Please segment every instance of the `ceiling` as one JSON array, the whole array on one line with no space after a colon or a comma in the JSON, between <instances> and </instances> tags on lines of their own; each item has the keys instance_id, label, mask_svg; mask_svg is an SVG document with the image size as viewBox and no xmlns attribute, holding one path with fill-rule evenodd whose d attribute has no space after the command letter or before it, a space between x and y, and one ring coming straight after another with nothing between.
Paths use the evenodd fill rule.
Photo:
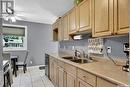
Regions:
<instances>
[{"instance_id":1,"label":"ceiling","mask_svg":"<svg viewBox=\"0 0 130 87\"><path fill-rule=\"evenodd\" d=\"M42 23L48 24L52 24L57 18L61 16L73 7L73 0L15 0L15 8L14 8L18 16L19 16L23 19L21 20L28 21Z\"/></svg>"}]
</instances>

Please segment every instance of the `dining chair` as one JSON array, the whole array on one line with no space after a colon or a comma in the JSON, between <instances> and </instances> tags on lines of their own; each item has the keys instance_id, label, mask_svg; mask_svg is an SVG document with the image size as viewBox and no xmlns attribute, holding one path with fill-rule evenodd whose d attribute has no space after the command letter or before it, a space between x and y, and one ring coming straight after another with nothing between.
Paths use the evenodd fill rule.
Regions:
<instances>
[{"instance_id":1,"label":"dining chair","mask_svg":"<svg viewBox=\"0 0 130 87\"><path fill-rule=\"evenodd\" d=\"M25 73L27 70L27 60L29 52L30 51L26 51L26 53L25 58L23 62L18 62L16 63L17 71L20 66L23 67L23 72Z\"/></svg>"}]
</instances>

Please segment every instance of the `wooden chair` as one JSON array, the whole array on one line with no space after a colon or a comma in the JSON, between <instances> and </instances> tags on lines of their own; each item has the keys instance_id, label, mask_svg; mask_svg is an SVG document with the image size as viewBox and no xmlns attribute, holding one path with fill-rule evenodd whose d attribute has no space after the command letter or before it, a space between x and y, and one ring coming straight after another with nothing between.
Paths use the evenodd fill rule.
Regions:
<instances>
[{"instance_id":1,"label":"wooden chair","mask_svg":"<svg viewBox=\"0 0 130 87\"><path fill-rule=\"evenodd\" d=\"M24 61L22 62L18 62L16 63L17 71L19 67L22 66L23 68L24 74L27 70L27 62L26 62L28 57L28 53L29 53L27 50Z\"/></svg>"}]
</instances>

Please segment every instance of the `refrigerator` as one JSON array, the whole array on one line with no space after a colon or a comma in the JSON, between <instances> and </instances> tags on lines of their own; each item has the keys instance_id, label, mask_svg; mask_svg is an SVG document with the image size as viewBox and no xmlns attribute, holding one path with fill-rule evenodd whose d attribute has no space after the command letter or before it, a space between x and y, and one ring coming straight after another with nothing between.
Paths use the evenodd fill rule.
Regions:
<instances>
[{"instance_id":1,"label":"refrigerator","mask_svg":"<svg viewBox=\"0 0 130 87\"><path fill-rule=\"evenodd\" d=\"M3 64L2 51L3 53L2 40L2 6L1 1L3 0L0 0L0 87L3 87L4 82L3 75L3 69L2 68Z\"/></svg>"}]
</instances>

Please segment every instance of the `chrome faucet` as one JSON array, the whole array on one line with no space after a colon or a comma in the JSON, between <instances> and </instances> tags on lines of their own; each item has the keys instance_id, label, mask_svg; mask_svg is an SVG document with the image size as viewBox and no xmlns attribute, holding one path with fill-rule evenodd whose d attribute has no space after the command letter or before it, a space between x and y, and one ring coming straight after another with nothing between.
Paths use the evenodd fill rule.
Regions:
<instances>
[{"instance_id":1,"label":"chrome faucet","mask_svg":"<svg viewBox=\"0 0 130 87\"><path fill-rule=\"evenodd\" d=\"M80 57L85 58L89 57L88 56L85 52L85 51L82 50L82 52L77 50L75 50L75 57L80 58L78 57L82 58Z\"/></svg>"},{"instance_id":2,"label":"chrome faucet","mask_svg":"<svg viewBox=\"0 0 130 87\"><path fill-rule=\"evenodd\" d=\"M82 52L77 50L76 49L74 53L75 53L74 57L75 55L75 58L79 59L77 58L86 58L92 60L92 58L88 56L88 53L87 55L83 49Z\"/></svg>"},{"instance_id":3,"label":"chrome faucet","mask_svg":"<svg viewBox=\"0 0 130 87\"><path fill-rule=\"evenodd\" d=\"M82 50L83 54L83 58L87 58L89 56L85 53L86 52Z\"/></svg>"},{"instance_id":4,"label":"chrome faucet","mask_svg":"<svg viewBox=\"0 0 130 87\"><path fill-rule=\"evenodd\" d=\"M75 52L75 56L76 58L81 57L81 53L82 54L80 51L76 50L75 50L74 54Z\"/></svg>"}]
</instances>

